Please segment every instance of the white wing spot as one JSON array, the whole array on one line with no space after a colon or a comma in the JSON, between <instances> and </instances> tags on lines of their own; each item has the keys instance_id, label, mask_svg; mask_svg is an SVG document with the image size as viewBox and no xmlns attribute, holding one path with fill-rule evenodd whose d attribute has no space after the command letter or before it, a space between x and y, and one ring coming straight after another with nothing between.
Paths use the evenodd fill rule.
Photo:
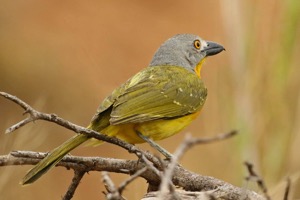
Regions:
<instances>
[{"instance_id":1,"label":"white wing spot","mask_svg":"<svg viewBox=\"0 0 300 200\"><path fill-rule=\"evenodd\" d=\"M175 103L177 105L181 106L181 103L175 100L172 102Z\"/></svg>"}]
</instances>

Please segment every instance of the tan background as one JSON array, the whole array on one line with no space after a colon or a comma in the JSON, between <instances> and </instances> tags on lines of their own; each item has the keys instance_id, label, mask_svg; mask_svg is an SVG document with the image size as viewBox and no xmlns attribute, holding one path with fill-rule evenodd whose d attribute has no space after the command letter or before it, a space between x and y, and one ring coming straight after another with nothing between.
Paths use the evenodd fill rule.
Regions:
<instances>
[{"instance_id":1,"label":"tan background","mask_svg":"<svg viewBox=\"0 0 300 200\"><path fill-rule=\"evenodd\" d=\"M300 80L299 76L300 72L300 2L296 0L269 0L261 1L217 0L161 1L157 0L139 1L106 1L102 0L86 1L38 1L2 0L0 8L0 90L16 95L41 111L53 113L80 125L87 125L101 100L116 87L148 64L154 52L164 40L178 33L196 33L205 39L219 42L225 46L227 51L209 59L201 72L209 92L208 99L200 117L187 129L180 134L159 143L172 152L178 146L186 133L190 133L196 137L211 136L234 129L240 130L240 135L233 139L209 145L198 146L189 151L180 163L187 168L198 173L219 178L239 186L245 186L244 178L247 174L242 162L246 160L253 162L257 170L264 178L270 190L278 193L286 176L297 177L300 172L299 146L300 142ZM72 172L61 168L54 169L33 185L23 188L17 183L31 166L0 167L0 191L1 199L59 199L64 194L72 176ZM9 135L0 134L0 154L6 154L13 150L49 151L74 134L51 123L37 121ZM85 176L73 199L104 199L100 173L91 173ZM22 118L22 109L0 97L0 132L4 133L5 129ZM82 147L71 153L75 155L89 155L119 158L136 158L119 148L108 144L96 148ZM143 179L133 182L124 194L129 199L138 199L146 192L146 183ZM117 185L128 176L116 174L112 176ZM146 145L139 145L145 149L153 150ZM254 184L250 184L250 188L258 191ZM295 197L300 198L299 186Z\"/></svg>"}]
</instances>

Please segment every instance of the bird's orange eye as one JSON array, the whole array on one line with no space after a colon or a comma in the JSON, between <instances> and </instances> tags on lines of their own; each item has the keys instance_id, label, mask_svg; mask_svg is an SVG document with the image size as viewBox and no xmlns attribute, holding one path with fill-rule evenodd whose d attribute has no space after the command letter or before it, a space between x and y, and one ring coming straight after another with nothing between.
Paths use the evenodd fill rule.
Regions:
<instances>
[{"instance_id":1,"label":"bird's orange eye","mask_svg":"<svg viewBox=\"0 0 300 200\"><path fill-rule=\"evenodd\" d=\"M196 49L200 49L201 48L201 44L199 40L195 40L194 42L194 46Z\"/></svg>"}]
</instances>

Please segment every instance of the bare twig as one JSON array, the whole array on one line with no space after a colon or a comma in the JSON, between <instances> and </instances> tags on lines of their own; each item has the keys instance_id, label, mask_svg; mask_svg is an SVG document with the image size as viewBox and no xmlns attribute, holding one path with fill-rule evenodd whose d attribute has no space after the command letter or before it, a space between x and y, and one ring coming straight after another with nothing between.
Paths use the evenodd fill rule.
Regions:
<instances>
[{"instance_id":1,"label":"bare twig","mask_svg":"<svg viewBox=\"0 0 300 200\"><path fill-rule=\"evenodd\" d=\"M220 134L212 137L204 138L197 138L191 139L191 140L187 142L187 147L190 148L195 145L202 144L208 144L213 142L220 141L231 138L232 137L238 134L238 132L237 130L233 130L227 133Z\"/></svg>"},{"instance_id":2,"label":"bare twig","mask_svg":"<svg viewBox=\"0 0 300 200\"><path fill-rule=\"evenodd\" d=\"M97 171L109 171L128 174L134 170L135 172L147 166L147 170L140 175L153 185L159 185L161 181L159 170L152 170L156 168L161 170L165 168L160 161L156 157L149 153L141 150L133 145L127 143L119 139L110 137L92 130L79 126L61 118L54 114L48 114L37 111L21 100L16 97L0 91L0 95L14 102L19 105L30 115L27 119L23 120L10 128L7 132L11 132L21 127L34 120L43 120L58 124L59 125L78 133L82 134L117 145L135 154L139 157L144 156L146 161L150 161L154 164L149 165L142 162L114 159L87 157L65 156L58 166L62 166L73 169L78 172ZM233 200L240 199L241 196L245 196L245 199L254 199L261 200L265 198L253 192L236 187L230 184L214 178L197 174L186 170L179 165L175 165L171 178L171 182L187 191L209 191L217 189L215 193L216 197L221 196L226 199ZM27 152L12 152L8 155L0 156L0 166L14 165L35 164L45 156L45 153ZM201 143L201 144L223 139L235 134L235 131L227 136L223 137L194 140L187 144L190 146Z\"/></svg>"},{"instance_id":3,"label":"bare twig","mask_svg":"<svg viewBox=\"0 0 300 200\"><path fill-rule=\"evenodd\" d=\"M214 195L214 191L199 192L195 191L194 192L177 189L176 191L175 191L178 197L178 199L183 200L217 200ZM161 198L159 196L161 193L158 191L154 192L151 192L146 194L142 199L143 200L161 200ZM163 200L174 200L174 196L172 194L169 194L165 195Z\"/></svg>"},{"instance_id":4,"label":"bare twig","mask_svg":"<svg viewBox=\"0 0 300 200\"><path fill-rule=\"evenodd\" d=\"M144 164L137 161L131 160L117 159L98 157L89 157L73 156L67 155L62 159L63 160L56 165L61 166L68 169L72 169L75 171L106 171L126 174L130 175L132 170L138 170L145 167ZM48 154L46 153L35 152L27 151L14 151L9 154L0 156L0 166L23 165L35 165ZM151 170L146 171L150 173ZM155 172L154 174L151 176L155 176Z\"/></svg>"},{"instance_id":5,"label":"bare twig","mask_svg":"<svg viewBox=\"0 0 300 200\"><path fill-rule=\"evenodd\" d=\"M71 182L71 184L70 184L66 193L62 199L63 200L70 200L73 196L81 180L86 172L86 171L79 170L75 170L74 172L74 176Z\"/></svg>"},{"instance_id":6,"label":"bare twig","mask_svg":"<svg viewBox=\"0 0 300 200\"><path fill-rule=\"evenodd\" d=\"M218 135L210 138L193 138L189 135L187 135L185 139L176 150L173 155L170 163L165 171L160 187L161 192L159 196L159 199L163 199L166 194L168 193L168 189L170 185L170 181L172 178L173 173L176 165L179 160L188 149L193 147L194 145L201 144L205 144L230 138L231 137L235 136L238 132L234 130L227 133ZM174 192L173 195L175 195Z\"/></svg>"},{"instance_id":7,"label":"bare twig","mask_svg":"<svg viewBox=\"0 0 300 200\"><path fill-rule=\"evenodd\" d=\"M249 176L247 177L246 178L247 181L251 180L256 182L257 183L259 187L262 191L267 200L271 200L271 198L268 193L268 191L263 179L259 176L258 175L254 170L253 168L254 168L253 164L249 162L246 161L244 164L245 164L249 173Z\"/></svg>"},{"instance_id":8,"label":"bare twig","mask_svg":"<svg viewBox=\"0 0 300 200\"><path fill-rule=\"evenodd\" d=\"M105 193L107 199L112 200L114 200L125 199L125 198L121 196L123 191L125 188L127 186L134 180L139 177L148 170L146 165L145 167L140 169L137 171L129 178L121 183L119 187L117 188L109 176L108 172L104 171L102 174L104 184L108 193Z\"/></svg>"},{"instance_id":9,"label":"bare twig","mask_svg":"<svg viewBox=\"0 0 300 200\"><path fill-rule=\"evenodd\" d=\"M102 174L102 181L103 181L106 188L109 193L115 192L116 190L116 188L107 171L104 171L100 174Z\"/></svg>"},{"instance_id":10,"label":"bare twig","mask_svg":"<svg viewBox=\"0 0 300 200\"><path fill-rule=\"evenodd\" d=\"M291 184L291 179L288 177L286 181L287 183L286 187L285 188L284 196L283 200L288 200L289 199L289 195Z\"/></svg>"},{"instance_id":11,"label":"bare twig","mask_svg":"<svg viewBox=\"0 0 300 200\"><path fill-rule=\"evenodd\" d=\"M109 172L104 171L103 173L102 171L102 177L103 177L102 179L104 183L106 189L108 193L105 193L106 197L106 199L111 200L124 200L124 199L121 195L121 194L117 188L116 189L115 185L111 179L108 173Z\"/></svg>"},{"instance_id":12,"label":"bare twig","mask_svg":"<svg viewBox=\"0 0 300 200\"><path fill-rule=\"evenodd\" d=\"M31 106L26 103L20 99L15 96L12 95L5 92L0 91L0 95L14 102L22 107L25 111L26 114L28 110L32 110Z\"/></svg>"},{"instance_id":13,"label":"bare twig","mask_svg":"<svg viewBox=\"0 0 300 200\"><path fill-rule=\"evenodd\" d=\"M147 159L144 155L141 155L140 160L144 162L150 170L151 170L156 174L160 181L162 178L162 172L159 170L160 168L165 166L164 162L158 158L160 162L160 165L158 166L154 166L154 164ZM149 183L147 191L149 192L152 191L157 191L158 189L159 181L158 183L154 183L154 184L150 181L147 182ZM163 170L163 169L164 168L160 169Z\"/></svg>"},{"instance_id":14,"label":"bare twig","mask_svg":"<svg viewBox=\"0 0 300 200\"><path fill-rule=\"evenodd\" d=\"M64 127L77 133L84 134L97 139L100 140L117 145L127 150L128 152L136 154L138 157L141 153L144 154L147 159L154 163L159 164L159 163L158 159L151 154L147 152L141 150L135 146L117 138L108 136L89 129L83 127L70 122L59 117L55 114L50 114L44 113L37 111L30 106L26 103L15 96L9 94L4 92L0 92L0 96L2 96L14 102L19 105L24 109L26 114L27 112L30 116L24 120L21 121L7 129L6 132L7 133L14 131L30 122L36 120L43 120L58 124L59 125Z\"/></svg>"},{"instance_id":15,"label":"bare twig","mask_svg":"<svg viewBox=\"0 0 300 200\"><path fill-rule=\"evenodd\" d=\"M6 129L5 133L7 134L12 132L31 122L35 120L35 116L32 107L20 99L15 96L9 94L4 92L0 92L0 96L2 96L14 102L20 106L25 110L24 113L25 114L29 113L30 115L30 116L14 125Z\"/></svg>"},{"instance_id":16,"label":"bare twig","mask_svg":"<svg viewBox=\"0 0 300 200\"><path fill-rule=\"evenodd\" d=\"M159 171L158 167L155 167L152 162L151 162L143 155L141 155L140 159L143 160L148 167L150 169L159 177L161 178L162 177L162 173Z\"/></svg>"},{"instance_id":17,"label":"bare twig","mask_svg":"<svg viewBox=\"0 0 300 200\"><path fill-rule=\"evenodd\" d=\"M177 148L175 152L171 158L171 162L170 163L165 171L160 187L160 193L158 197L158 199L164 199L168 193L168 188L170 188L172 177L174 170L175 167L178 161L181 157L186 149L188 144L191 139L192 138L188 135L178 148ZM173 189L172 194L174 197L175 195L175 193ZM172 189L172 184L171 186Z\"/></svg>"},{"instance_id":18,"label":"bare twig","mask_svg":"<svg viewBox=\"0 0 300 200\"><path fill-rule=\"evenodd\" d=\"M250 199L263 200L266 199L254 192L243 189L212 177L199 175L185 169L178 165L177 165L174 170L172 181L175 185L182 188L187 191L211 191L217 189L219 189L214 193L216 196L221 195L226 199L231 200L239 200L241 196L246 196L245 200ZM69 155L64 157L62 161L56 166L63 166L69 169L92 171L107 171L119 173L129 174L133 169L137 171L138 170L145 167L145 163L138 161L96 157L91 157L69 156ZM16 151L6 155L0 156L0 166L19 165L36 165L47 153L42 153L22 151ZM150 183L160 185L160 177L149 168L146 172L140 175Z\"/></svg>"},{"instance_id":19,"label":"bare twig","mask_svg":"<svg viewBox=\"0 0 300 200\"><path fill-rule=\"evenodd\" d=\"M8 134L16 130L29 123L33 121L34 121L34 119L30 117L27 117L27 118L10 127L6 129L5 134Z\"/></svg>"},{"instance_id":20,"label":"bare twig","mask_svg":"<svg viewBox=\"0 0 300 200\"><path fill-rule=\"evenodd\" d=\"M137 171L131 176L130 177L130 178L122 182L118 188L118 191L121 195L126 186L132 182L134 180L142 175L148 168L147 166Z\"/></svg>"}]
</instances>

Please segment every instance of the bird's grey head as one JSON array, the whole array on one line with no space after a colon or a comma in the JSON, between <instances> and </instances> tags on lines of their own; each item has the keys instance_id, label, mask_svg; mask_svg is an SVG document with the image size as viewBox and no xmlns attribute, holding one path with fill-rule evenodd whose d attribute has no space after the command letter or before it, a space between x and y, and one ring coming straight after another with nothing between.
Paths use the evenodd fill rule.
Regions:
<instances>
[{"instance_id":1,"label":"bird's grey head","mask_svg":"<svg viewBox=\"0 0 300 200\"><path fill-rule=\"evenodd\" d=\"M180 66L188 69L189 70L194 71L194 70L198 63L202 61L205 57L210 56L217 54L222 51L225 50L224 47L216 43L203 40L199 36L190 34L178 34L169 39L162 44L156 52L149 66L160 66L164 65L173 66Z\"/></svg>"}]
</instances>

